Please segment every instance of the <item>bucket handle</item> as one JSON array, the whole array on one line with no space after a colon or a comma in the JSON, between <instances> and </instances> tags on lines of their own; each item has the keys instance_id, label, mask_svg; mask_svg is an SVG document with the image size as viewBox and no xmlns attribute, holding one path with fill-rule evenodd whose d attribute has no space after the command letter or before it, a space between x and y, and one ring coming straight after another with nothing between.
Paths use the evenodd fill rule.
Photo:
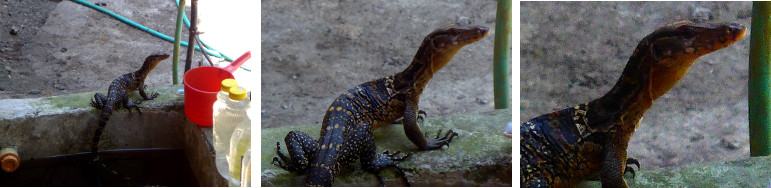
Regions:
<instances>
[{"instance_id":1,"label":"bucket handle","mask_svg":"<svg viewBox=\"0 0 771 188\"><path fill-rule=\"evenodd\" d=\"M248 51L241 56L235 60L229 65L223 68L225 70L228 72L232 73L233 72L244 63L249 59L251 58L251 53L252 52Z\"/></svg>"}]
</instances>

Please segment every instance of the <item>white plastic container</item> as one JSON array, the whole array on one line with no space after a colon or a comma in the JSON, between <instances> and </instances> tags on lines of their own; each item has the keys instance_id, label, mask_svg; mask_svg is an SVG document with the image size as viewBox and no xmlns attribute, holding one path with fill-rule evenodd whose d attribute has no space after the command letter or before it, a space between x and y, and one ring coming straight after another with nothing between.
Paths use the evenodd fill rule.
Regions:
<instances>
[{"instance_id":1,"label":"white plastic container","mask_svg":"<svg viewBox=\"0 0 771 188\"><path fill-rule=\"evenodd\" d=\"M229 175L230 177L229 186L234 187L240 186L242 163L246 152L250 150L251 132L251 121L247 114L247 111L250 107L249 99L246 98L246 91L240 87L230 88L229 98L233 101L238 101L238 105L245 105L244 108L237 108L241 111L238 111L239 117L244 117L237 120L239 121L234 120L235 125L237 125L230 138L229 151L227 158L229 166Z\"/></svg>"},{"instance_id":2,"label":"white plastic container","mask_svg":"<svg viewBox=\"0 0 771 188\"><path fill-rule=\"evenodd\" d=\"M228 165L226 156L227 156L229 148L230 136L237 125L231 122L233 114L238 110L232 108L237 107L235 104L233 107L229 106L232 102L229 98L229 93L230 89L237 86L237 82L233 79L226 79L221 82L221 90L217 95L217 100L213 105L213 131L215 155L215 165L220 175L229 180Z\"/></svg>"}]
</instances>

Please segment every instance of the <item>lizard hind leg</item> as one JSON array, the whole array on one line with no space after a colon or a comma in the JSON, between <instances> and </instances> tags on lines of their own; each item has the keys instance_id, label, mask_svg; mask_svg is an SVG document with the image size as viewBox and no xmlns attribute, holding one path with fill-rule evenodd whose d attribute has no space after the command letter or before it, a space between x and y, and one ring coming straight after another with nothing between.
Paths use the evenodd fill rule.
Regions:
<instances>
[{"instance_id":1,"label":"lizard hind leg","mask_svg":"<svg viewBox=\"0 0 771 188\"><path fill-rule=\"evenodd\" d=\"M100 109L104 108L104 106L107 100L107 97L104 95L100 93L96 93L90 103L91 106L95 108Z\"/></svg>"},{"instance_id":2,"label":"lizard hind leg","mask_svg":"<svg viewBox=\"0 0 771 188\"><path fill-rule=\"evenodd\" d=\"M381 154L377 156L374 160L370 161L362 161L365 168L369 171L373 172L376 176L381 185L381 186L385 186L382 175L380 175L381 171L388 167L392 167L396 168L406 185L407 186L411 186L404 172L406 169L401 167L396 164L405 160L411 156L411 153L400 155L402 153L399 151L389 154L388 149Z\"/></svg>"},{"instance_id":3,"label":"lizard hind leg","mask_svg":"<svg viewBox=\"0 0 771 188\"><path fill-rule=\"evenodd\" d=\"M318 143L309 135L303 132L294 130L289 132L285 138L285 143L287 144L288 156L284 155L280 150L280 142L277 142L277 147L276 151L279 157L274 157L273 162L274 166L278 162L278 166L286 170L299 173L310 167L310 161L319 149Z\"/></svg>"},{"instance_id":4,"label":"lizard hind leg","mask_svg":"<svg viewBox=\"0 0 771 188\"><path fill-rule=\"evenodd\" d=\"M139 106L136 105L139 104L139 101L133 101L133 102L129 100L128 101L128 97L125 97L123 101L123 107L128 110L130 115L131 115L131 109L134 108L140 115L141 113L141 111Z\"/></svg>"}]
</instances>

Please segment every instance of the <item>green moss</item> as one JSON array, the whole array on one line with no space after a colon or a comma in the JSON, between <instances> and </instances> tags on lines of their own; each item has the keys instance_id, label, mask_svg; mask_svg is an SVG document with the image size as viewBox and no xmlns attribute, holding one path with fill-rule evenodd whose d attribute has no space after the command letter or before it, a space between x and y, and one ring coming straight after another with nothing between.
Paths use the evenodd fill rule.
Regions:
<instances>
[{"instance_id":1,"label":"green moss","mask_svg":"<svg viewBox=\"0 0 771 188\"><path fill-rule=\"evenodd\" d=\"M149 94L156 92L162 93L158 97L153 100L143 100L137 91L130 92L129 95L130 100L143 101L140 105L143 108L159 108L165 111L175 111L183 108L182 102L183 104L184 97L180 95L175 95L177 89L184 87L181 85L172 85L170 86L165 86L154 88L150 88L146 91ZM97 110L90 106L90 102L93 98L94 94L98 92L106 95L107 91L98 91L94 92L89 92L56 96L44 98L42 100L32 103L33 108L43 110L67 110L81 108L85 108L93 110Z\"/></svg>"},{"instance_id":2,"label":"green moss","mask_svg":"<svg viewBox=\"0 0 771 188\"><path fill-rule=\"evenodd\" d=\"M734 161L713 162L702 164L698 164L686 167L670 169L643 170L637 171L637 175L634 179L629 176L625 177L630 187L766 187L771 184L769 177L771 173L771 155L764 157L755 157ZM591 182L586 182L580 187L601 187L599 182L593 181Z\"/></svg>"},{"instance_id":3,"label":"green moss","mask_svg":"<svg viewBox=\"0 0 771 188\"><path fill-rule=\"evenodd\" d=\"M59 109L64 108L83 108L90 107L89 103L95 92L87 92L85 93L81 93L65 95L50 97L45 98L37 103L35 103L36 106L40 106L49 105L52 107Z\"/></svg>"}]
</instances>

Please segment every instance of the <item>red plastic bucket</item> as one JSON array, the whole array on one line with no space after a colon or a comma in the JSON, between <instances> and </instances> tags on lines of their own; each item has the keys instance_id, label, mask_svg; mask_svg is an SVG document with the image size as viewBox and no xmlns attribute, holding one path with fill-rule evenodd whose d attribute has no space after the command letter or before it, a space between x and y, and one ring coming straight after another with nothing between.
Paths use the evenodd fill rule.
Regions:
<instances>
[{"instance_id":1,"label":"red plastic bucket","mask_svg":"<svg viewBox=\"0 0 771 188\"><path fill-rule=\"evenodd\" d=\"M217 93L221 90L220 88L222 80L229 78L234 78L232 72L239 67L251 57L251 53L248 50L247 52L234 61L229 65L223 68L209 66L205 66L194 68L185 73L183 80L185 92L184 93L184 99L185 113L188 119L194 123L204 126L212 126L213 122L212 109L213 104L216 100Z\"/></svg>"}]
</instances>

